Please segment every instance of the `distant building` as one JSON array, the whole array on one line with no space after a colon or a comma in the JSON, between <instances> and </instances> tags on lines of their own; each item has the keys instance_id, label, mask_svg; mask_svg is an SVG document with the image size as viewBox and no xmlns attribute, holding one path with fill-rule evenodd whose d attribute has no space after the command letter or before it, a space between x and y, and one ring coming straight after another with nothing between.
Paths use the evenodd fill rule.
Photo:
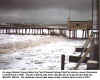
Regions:
<instances>
[{"instance_id":1,"label":"distant building","mask_svg":"<svg viewBox=\"0 0 100 80\"><path fill-rule=\"evenodd\" d=\"M73 21L69 18L68 17L67 22L68 28L73 30L78 29L91 29L92 27L92 21L91 20L85 21Z\"/></svg>"}]
</instances>

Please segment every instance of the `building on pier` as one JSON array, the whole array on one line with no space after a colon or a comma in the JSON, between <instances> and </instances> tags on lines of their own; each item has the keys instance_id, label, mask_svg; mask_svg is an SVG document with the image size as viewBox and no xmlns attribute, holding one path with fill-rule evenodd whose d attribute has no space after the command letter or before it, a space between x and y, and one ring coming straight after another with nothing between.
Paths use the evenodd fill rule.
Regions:
<instances>
[{"instance_id":1,"label":"building on pier","mask_svg":"<svg viewBox=\"0 0 100 80\"><path fill-rule=\"evenodd\" d=\"M67 20L67 26L69 30L69 34L73 34L72 35L73 38L77 37L77 30L83 30L82 38L83 37L84 38L88 38L89 34L89 30L93 29L92 28L92 20L82 21L74 21L70 19L70 16ZM70 37L70 36L69 35L69 37Z\"/></svg>"},{"instance_id":2,"label":"building on pier","mask_svg":"<svg viewBox=\"0 0 100 80\"><path fill-rule=\"evenodd\" d=\"M68 28L73 30L80 29L86 29L84 30L88 29L92 29L92 20L82 21L73 21L69 18L68 17L67 22Z\"/></svg>"}]
</instances>

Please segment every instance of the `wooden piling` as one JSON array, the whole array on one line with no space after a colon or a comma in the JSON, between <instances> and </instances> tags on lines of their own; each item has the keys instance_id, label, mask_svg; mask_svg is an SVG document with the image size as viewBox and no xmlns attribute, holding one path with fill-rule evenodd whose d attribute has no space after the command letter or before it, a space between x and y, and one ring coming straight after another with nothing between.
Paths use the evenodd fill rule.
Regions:
<instances>
[{"instance_id":1,"label":"wooden piling","mask_svg":"<svg viewBox=\"0 0 100 80\"><path fill-rule=\"evenodd\" d=\"M50 31L48 27L48 36L50 33Z\"/></svg>"},{"instance_id":2,"label":"wooden piling","mask_svg":"<svg viewBox=\"0 0 100 80\"><path fill-rule=\"evenodd\" d=\"M42 29L42 33L44 36L43 27Z\"/></svg>"},{"instance_id":3,"label":"wooden piling","mask_svg":"<svg viewBox=\"0 0 100 80\"><path fill-rule=\"evenodd\" d=\"M29 33L27 34L30 34L31 30L29 27Z\"/></svg>"},{"instance_id":4,"label":"wooden piling","mask_svg":"<svg viewBox=\"0 0 100 80\"><path fill-rule=\"evenodd\" d=\"M23 31L24 29L22 27L22 34L23 36Z\"/></svg>"},{"instance_id":5,"label":"wooden piling","mask_svg":"<svg viewBox=\"0 0 100 80\"><path fill-rule=\"evenodd\" d=\"M71 30L69 30L69 40L71 37Z\"/></svg>"},{"instance_id":6,"label":"wooden piling","mask_svg":"<svg viewBox=\"0 0 100 80\"><path fill-rule=\"evenodd\" d=\"M85 40L87 37L87 31L85 29Z\"/></svg>"},{"instance_id":7,"label":"wooden piling","mask_svg":"<svg viewBox=\"0 0 100 80\"><path fill-rule=\"evenodd\" d=\"M40 32L39 34L41 35L41 34L41 27L39 32Z\"/></svg>"},{"instance_id":8,"label":"wooden piling","mask_svg":"<svg viewBox=\"0 0 100 80\"><path fill-rule=\"evenodd\" d=\"M31 28L32 30L32 36L33 34L33 28Z\"/></svg>"},{"instance_id":9,"label":"wooden piling","mask_svg":"<svg viewBox=\"0 0 100 80\"><path fill-rule=\"evenodd\" d=\"M27 34L27 29L25 27L25 34Z\"/></svg>"},{"instance_id":10,"label":"wooden piling","mask_svg":"<svg viewBox=\"0 0 100 80\"><path fill-rule=\"evenodd\" d=\"M84 33L85 31L83 29L82 35L82 39L84 39Z\"/></svg>"},{"instance_id":11,"label":"wooden piling","mask_svg":"<svg viewBox=\"0 0 100 80\"><path fill-rule=\"evenodd\" d=\"M36 35L39 35L39 28L36 28Z\"/></svg>"},{"instance_id":12,"label":"wooden piling","mask_svg":"<svg viewBox=\"0 0 100 80\"><path fill-rule=\"evenodd\" d=\"M61 70L64 70L65 62L65 55L63 55L65 54L61 55Z\"/></svg>"},{"instance_id":13,"label":"wooden piling","mask_svg":"<svg viewBox=\"0 0 100 80\"><path fill-rule=\"evenodd\" d=\"M75 34L76 36L76 40L77 38L77 29Z\"/></svg>"}]
</instances>

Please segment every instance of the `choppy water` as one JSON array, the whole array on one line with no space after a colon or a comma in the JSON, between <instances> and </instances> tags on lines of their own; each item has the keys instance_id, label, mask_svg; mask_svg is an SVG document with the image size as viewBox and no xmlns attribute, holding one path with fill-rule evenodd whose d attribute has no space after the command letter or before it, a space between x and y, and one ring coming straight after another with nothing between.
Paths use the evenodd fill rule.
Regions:
<instances>
[{"instance_id":1,"label":"choppy water","mask_svg":"<svg viewBox=\"0 0 100 80\"><path fill-rule=\"evenodd\" d=\"M82 46L84 43L84 41L70 40L64 39L60 37L61 38L56 37L46 36L41 36L25 35L24 36L18 35L0 35L0 69L7 69L24 70L60 70L61 60L61 54L65 54L66 55L66 59L65 64L66 62L65 69L68 70L70 68L75 66L77 64L73 63L69 63L68 61L69 55L72 55L75 49L75 47L80 46ZM28 48L22 48L23 46L20 48L22 49L17 49L19 46L18 45L23 45L24 44L28 44ZM33 46L31 44L34 44L40 42L42 39L43 43L43 44L35 46ZM10 51L6 51L8 52L6 53L2 51L1 52L2 48L4 51L7 47L8 49L10 45ZM86 67L85 63L84 65L83 63L80 67L80 69L85 69ZM51 39L52 41L50 43L46 43L45 45L45 38L47 42L48 41L51 41L47 39ZM53 41L53 37L54 38L58 39L57 40ZM29 45L30 45L31 45L30 47ZM17 44L17 47L16 46Z\"/></svg>"}]
</instances>

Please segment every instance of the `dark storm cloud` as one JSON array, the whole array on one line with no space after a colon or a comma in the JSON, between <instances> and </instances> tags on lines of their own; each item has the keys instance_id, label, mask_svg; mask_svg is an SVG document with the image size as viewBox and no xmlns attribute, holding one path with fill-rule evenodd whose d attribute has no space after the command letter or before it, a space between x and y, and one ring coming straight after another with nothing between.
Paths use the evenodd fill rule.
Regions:
<instances>
[{"instance_id":1,"label":"dark storm cloud","mask_svg":"<svg viewBox=\"0 0 100 80\"><path fill-rule=\"evenodd\" d=\"M23 23L38 23L38 24L40 23L45 24L45 23L47 24L66 23L67 18L69 15L69 9L71 9L71 19L78 20L82 20L80 19L85 20L85 19L87 20L90 15L89 13L91 12L91 0L0 0L0 23L6 22L10 23L14 22L15 24L15 22L20 23L18 22Z\"/></svg>"},{"instance_id":2,"label":"dark storm cloud","mask_svg":"<svg viewBox=\"0 0 100 80\"><path fill-rule=\"evenodd\" d=\"M87 10L90 6L90 4L91 0L0 0L0 8L3 9L36 9L51 8L67 8L76 9L80 9L85 10L83 9Z\"/></svg>"}]
</instances>

